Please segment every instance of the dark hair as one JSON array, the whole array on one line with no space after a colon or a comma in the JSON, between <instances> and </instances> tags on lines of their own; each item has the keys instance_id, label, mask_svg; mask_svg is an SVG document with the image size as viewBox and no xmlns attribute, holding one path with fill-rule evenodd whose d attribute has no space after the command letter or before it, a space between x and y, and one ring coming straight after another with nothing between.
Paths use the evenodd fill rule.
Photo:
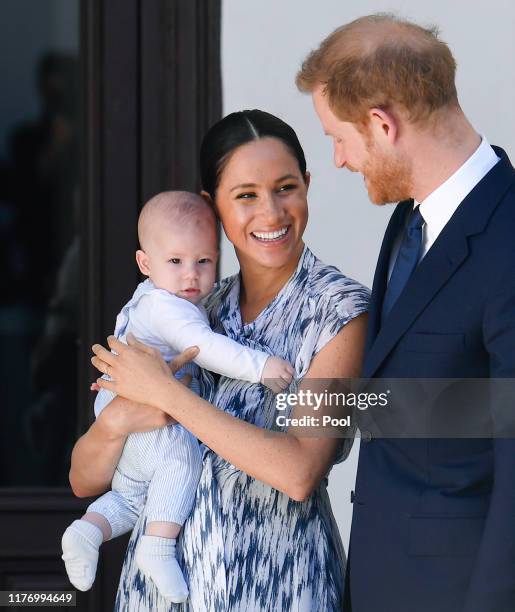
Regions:
<instances>
[{"instance_id":1,"label":"dark hair","mask_svg":"<svg viewBox=\"0 0 515 612\"><path fill-rule=\"evenodd\" d=\"M255 109L231 113L213 125L203 139L200 150L200 165L202 188L214 199L221 175L224 168L234 150L243 145L262 138L269 137L278 139L292 152L298 163L302 176L305 177L306 171L306 163L304 153L295 131L286 123L277 117L269 113Z\"/></svg>"}]
</instances>

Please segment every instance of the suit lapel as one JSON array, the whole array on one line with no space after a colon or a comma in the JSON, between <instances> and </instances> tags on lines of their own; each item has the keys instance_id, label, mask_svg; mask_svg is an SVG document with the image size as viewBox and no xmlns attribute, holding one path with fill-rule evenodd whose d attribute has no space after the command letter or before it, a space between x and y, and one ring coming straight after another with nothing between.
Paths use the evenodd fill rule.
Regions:
<instances>
[{"instance_id":1,"label":"suit lapel","mask_svg":"<svg viewBox=\"0 0 515 612\"><path fill-rule=\"evenodd\" d=\"M380 316L382 301L386 284L386 274L390 250L384 252L382 247L375 279L372 297L370 323L368 348L364 365L363 377L372 377L398 341L429 303L460 267L468 255L468 236L482 232L495 208L513 181L513 169L503 149L494 148L501 159L467 196L460 205L414 273L380 330ZM389 236L389 250L394 239ZM372 335L375 329L377 335Z\"/></svg>"},{"instance_id":2,"label":"suit lapel","mask_svg":"<svg viewBox=\"0 0 515 612\"><path fill-rule=\"evenodd\" d=\"M364 370L364 377L371 377L400 338L441 288L447 282L460 266L467 256L468 252L467 241L460 229L454 227L447 232L446 238L433 246L414 272L403 292L387 317L367 355Z\"/></svg>"}]
</instances>

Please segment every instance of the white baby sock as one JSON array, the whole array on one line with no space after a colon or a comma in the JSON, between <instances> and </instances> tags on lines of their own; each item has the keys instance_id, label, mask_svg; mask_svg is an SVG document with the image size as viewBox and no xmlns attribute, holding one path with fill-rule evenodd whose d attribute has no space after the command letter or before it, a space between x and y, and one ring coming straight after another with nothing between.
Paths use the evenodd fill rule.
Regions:
<instances>
[{"instance_id":1,"label":"white baby sock","mask_svg":"<svg viewBox=\"0 0 515 612\"><path fill-rule=\"evenodd\" d=\"M102 532L96 525L84 520L75 520L66 530L62 538L63 559L69 579L72 585L81 591L86 591L90 589L94 581L96 573L99 552L99 548L103 541L103 536Z\"/></svg>"},{"instance_id":2,"label":"white baby sock","mask_svg":"<svg viewBox=\"0 0 515 612\"><path fill-rule=\"evenodd\" d=\"M152 579L161 595L172 602L177 603L185 602L188 596L188 589L181 570L176 560L175 549L176 540L157 536L142 535L138 544L135 559L137 565L146 576Z\"/></svg>"}]
</instances>

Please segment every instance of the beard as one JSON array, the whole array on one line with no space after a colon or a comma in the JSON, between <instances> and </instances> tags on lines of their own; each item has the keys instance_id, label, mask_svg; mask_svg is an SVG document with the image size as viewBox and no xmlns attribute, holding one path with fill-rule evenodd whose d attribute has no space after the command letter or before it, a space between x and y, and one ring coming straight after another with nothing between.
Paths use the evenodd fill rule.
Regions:
<instances>
[{"instance_id":1,"label":"beard","mask_svg":"<svg viewBox=\"0 0 515 612\"><path fill-rule=\"evenodd\" d=\"M394 203L408 199L412 197L412 167L410 162L406 159L402 157L388 157L373 143L368 143L367 148L369 155L368 161L362 170L369 197L372 203L379 205L383 205L389 203Z\"/></svg>"}]
</instances>

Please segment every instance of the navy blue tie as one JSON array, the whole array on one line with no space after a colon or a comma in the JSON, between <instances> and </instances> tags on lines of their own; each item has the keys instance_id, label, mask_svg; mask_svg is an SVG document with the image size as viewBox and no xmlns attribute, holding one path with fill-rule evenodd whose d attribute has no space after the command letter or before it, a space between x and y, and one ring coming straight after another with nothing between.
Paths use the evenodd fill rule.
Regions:
<instances>
[{"instance_id":1,"label":"navy blue tie","mask_svg":"<svg viewBox=\"0 0 515 612\"><path fill-rule=\"evenodd\" d=\"M410 277L417 265L420 257L422 242L422 227L424 220L419 210L420 206L417 206L417 208L411 212L409 220L404 232L402 241L388 284L383 300L382 311L382 321L384 321L406 285Z\"/></svg>"}]
</instances>

